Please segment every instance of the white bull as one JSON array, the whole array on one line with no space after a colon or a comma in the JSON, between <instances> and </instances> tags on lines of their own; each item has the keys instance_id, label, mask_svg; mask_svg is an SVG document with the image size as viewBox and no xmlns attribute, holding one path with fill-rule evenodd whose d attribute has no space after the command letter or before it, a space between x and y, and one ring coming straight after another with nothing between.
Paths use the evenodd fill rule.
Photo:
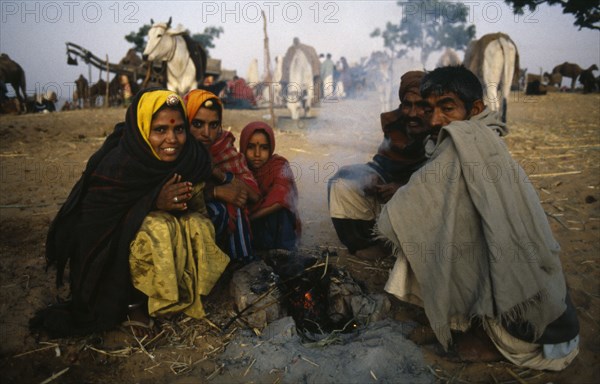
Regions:
<instances>
[{"instance_id":1,"label":"white bull","mask_svg":"<svg viewBox=\"0 0 600 384\"><path fill-rule=\"evenodd\" d=\"M290 63L289 72L289 82L283 90L284 97L286 101L286 105L290 112L292 120L297 120L301 117L306 117L311 107L312 100L314 96L314 76L310 62L302 50L297 49Z\"/></svg>"},{"instance_id":2,"label":"white bull","mask_svg":"<svg viewBox=\"0 0 600 384\"><path fill-rule=\"evenodd\" d=\"M166 23L153 23L148 32L148 41L144 50L143 55L144 60L151 61L167 61L167 88L181 95L183 95L189 91L198 87L195 65L191 57L186 43L182 35L187 32L181 28L174 29L170 29L171 19Z\"/></svg>"}]
</instances>

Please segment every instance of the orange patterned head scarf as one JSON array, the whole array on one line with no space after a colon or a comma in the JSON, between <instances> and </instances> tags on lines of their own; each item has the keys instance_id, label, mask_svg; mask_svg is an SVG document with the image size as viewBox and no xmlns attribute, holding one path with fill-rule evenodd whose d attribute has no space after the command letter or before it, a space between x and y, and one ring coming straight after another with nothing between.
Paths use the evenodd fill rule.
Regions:
<instances>
[{"instance_id":1,"label":"orange patterned head scarf","mask_svg":"<svg viewBox=\"0 0 600 384\"><path fill-rule=\"evenodd\" d=\"M185 95L183 99L186 105L188 121L191 123L198 111L202 107L206 107L210 108L214 105L211 103L216 103L218 107L218 112L219 118L222 122L222 117L223 105L221 100L214 94L208 91L200 89L196 89L189 92Z\"/></svg>"}]
</instances>

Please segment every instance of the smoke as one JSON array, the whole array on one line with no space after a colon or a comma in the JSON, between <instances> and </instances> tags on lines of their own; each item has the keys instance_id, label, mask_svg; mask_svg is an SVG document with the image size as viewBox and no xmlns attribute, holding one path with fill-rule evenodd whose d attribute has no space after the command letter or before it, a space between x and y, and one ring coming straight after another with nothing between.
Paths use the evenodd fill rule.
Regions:
<instances>
[{"instance_id":1,"label":"smoke","mask_svg":"<svg viewBox=\"0 0 600 384\"><path fill-rule=\"evenodd\" d=\"M330 220L327 202L327 185L329 181L341 167L347 165L365 163L371 160L383 138L383 132L380 123L380 112L381 108L377 93L373 91L366 91L355 98L337 99L332 97L313 107L309 113L311 117L294 121L288 118L280 118L278 123L277 144L276 152L288 159L294 173L299 192L299 210L303 226L302 245L310 244L339 246L338 240Z\"/></svg>"}]
</instances>

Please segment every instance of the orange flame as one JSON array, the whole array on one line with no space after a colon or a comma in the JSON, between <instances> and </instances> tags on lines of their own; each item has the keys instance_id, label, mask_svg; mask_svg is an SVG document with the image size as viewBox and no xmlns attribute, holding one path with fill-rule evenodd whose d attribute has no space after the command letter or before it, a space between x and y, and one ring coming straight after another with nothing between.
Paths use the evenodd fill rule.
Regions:
<instances>
[{"instance_id":1,"label":"orange flame","mask_svg":"<svg viewBox=\"0 0 600 384\"><path fill-rule=\"evenodd\" d=\"M312 295L310 292L306 292L304 295L304 309L310 309L315 306L313 300Z\"/></svg>"}]
</instances>

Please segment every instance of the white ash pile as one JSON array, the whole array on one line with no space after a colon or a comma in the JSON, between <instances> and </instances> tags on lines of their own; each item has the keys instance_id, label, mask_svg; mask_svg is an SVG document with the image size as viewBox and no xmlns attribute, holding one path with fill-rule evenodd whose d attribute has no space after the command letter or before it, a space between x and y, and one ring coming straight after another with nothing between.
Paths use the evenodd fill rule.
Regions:
<instances>
[{"instance_id":1,"label":"white ash pile","mask_svg":"<svg viewBox=\"0 0 600 384\"><path fill-rule=\"evenodd\" d=\"M405 337L414 327L389 319L375 322L365 326L360 326L350 333L338 333L334 332L317 342L305 342L297 332L294 320L290 317L284 317L268 325L258 337L248 330L242 332L230 341L225 351L217 360L218 373L211 378L211 383L226 383L230 384L254 382L287 383L370 383L370 382L419 384L436 382L423 357L420 349Z\"/></svg>"}]
</instances>

